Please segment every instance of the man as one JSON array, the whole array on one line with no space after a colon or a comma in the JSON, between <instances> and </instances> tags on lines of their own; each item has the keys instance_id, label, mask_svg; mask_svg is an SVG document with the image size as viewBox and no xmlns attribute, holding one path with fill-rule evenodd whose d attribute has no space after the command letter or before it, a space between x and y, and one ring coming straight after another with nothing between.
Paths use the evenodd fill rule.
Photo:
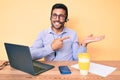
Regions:
<instances>
[{"instance_id":1,"label":"man","mask_svg":"<svg viewBox=\"0 0 120 80\"><path fill-rule=\"evenodd\" d=\"M105 37L103 36L93 37L93 35L91 35L85 38L81 44L79 44L77 36L75 32L76 31L70 30L72 29L67 28L64 26L65 22L67 22L68 15L68 11L67 7L63 4L57 4L53 5L51 12L51 18L50 16L51 23L51 27L48 29L41 32L38 37L34 43L30 48L31 54L33 59L39 59L44 57L46 61L67 61L69 60L70 61L79 59L77 57L78 53L86 52L86 48L87 44L93 42L102 40Z\"/></svg>"}]
</instances>

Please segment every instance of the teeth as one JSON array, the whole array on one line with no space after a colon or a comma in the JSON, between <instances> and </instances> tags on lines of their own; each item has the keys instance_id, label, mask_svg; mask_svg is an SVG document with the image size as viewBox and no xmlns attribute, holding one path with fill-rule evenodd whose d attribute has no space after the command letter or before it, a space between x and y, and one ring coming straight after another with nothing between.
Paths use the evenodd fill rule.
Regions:
<instances>
[{"instance_id":1,"label":"teeth","mask_svg":"<svg viewBox=\"0 0 120 80\"><path fill-rule=\"evenodd\" d=\"M55 22L56 25L60 24L58 23L60 22Z\"/></svg>"}]
</instances>

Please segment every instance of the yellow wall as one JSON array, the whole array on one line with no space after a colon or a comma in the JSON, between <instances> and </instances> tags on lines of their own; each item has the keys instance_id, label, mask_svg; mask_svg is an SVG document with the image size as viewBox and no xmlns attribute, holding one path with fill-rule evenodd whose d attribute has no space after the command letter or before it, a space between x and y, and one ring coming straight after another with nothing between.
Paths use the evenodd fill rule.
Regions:
<instances>
[{"instance_id":1,"label":"yellow wall","mask_svg":"<svg viewBox=\"0 0 120 80\"><path fill-rule=\"evenodd\" d=\"M92 33L93 34L96 36L103 34L107 37L102 41L94 43L89 44L88 47L88 53L90 53L92 61L93 60L120 60L120 48L119 50L120 44L120 0L0 0L0 60L7 60L7 57L3 43L6 42L7 42L26 45L31 46L34 41L36 38L39 32L50 27L50 13L52 5L59 2L63 3L67 5L69 10L69 22L66 23L66 26L76 31L79 37L80 41L86 36Z\"/></svg>"}]
</instances>

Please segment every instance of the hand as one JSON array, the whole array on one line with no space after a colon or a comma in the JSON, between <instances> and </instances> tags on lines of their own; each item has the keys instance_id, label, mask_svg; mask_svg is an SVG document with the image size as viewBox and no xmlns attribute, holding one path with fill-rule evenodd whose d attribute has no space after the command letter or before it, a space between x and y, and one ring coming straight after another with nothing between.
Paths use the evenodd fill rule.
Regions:
<instances>
[{"instance_id":1,"label":"hand","mask_svg":"<svg viewBox=\"0 0 120 80\"><path fill-rule=\"evenodd\" d=\"M67 35L66 37L60 38L58 38L53 41L51 46L54 51L59 49L62 48L63 44L63 40L69 39L69 37Z\"/></svg>"},{"instance_id":2,"label":"hand","mask_svg":"<svg viewBox=\"0 0 120 80\"><path fill-rule=\"evenodd\" d=\"M106 37L104 36L100 36L94 37L92 33L91 35L88 36L83 40L82 45L85 46L89 43L94 42L100 41L104 39Z\"/></svg>"}]
</instances>

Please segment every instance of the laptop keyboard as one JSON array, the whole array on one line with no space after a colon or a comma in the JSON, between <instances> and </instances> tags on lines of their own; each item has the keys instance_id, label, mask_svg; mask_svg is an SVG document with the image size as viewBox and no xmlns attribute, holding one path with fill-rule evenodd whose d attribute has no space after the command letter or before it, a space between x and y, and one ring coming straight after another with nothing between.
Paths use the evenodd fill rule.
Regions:
<instances>
[{"instance_id":1,"label":"laptop keyboard","mask_svg":"<svg viewBox=\"0 0 120 80\"><path fill-rule=\"evenodd\" d=\"M36 74L38 74L49 70L53 68L54 68L54 66L47 64L36 61L33 61L33 65L35 73Z\"/></svg>"},{"instance_id":2,"label":"laptop keyboard","mask_svg":"<svg viewBox=\"0 0 120 80\"><path fill-rule=\"evenodd\" d=\"M36 66L34 66L34 71L37 72L41 72L45 70L46 69Z\"/></svg>"}]
</instances>

